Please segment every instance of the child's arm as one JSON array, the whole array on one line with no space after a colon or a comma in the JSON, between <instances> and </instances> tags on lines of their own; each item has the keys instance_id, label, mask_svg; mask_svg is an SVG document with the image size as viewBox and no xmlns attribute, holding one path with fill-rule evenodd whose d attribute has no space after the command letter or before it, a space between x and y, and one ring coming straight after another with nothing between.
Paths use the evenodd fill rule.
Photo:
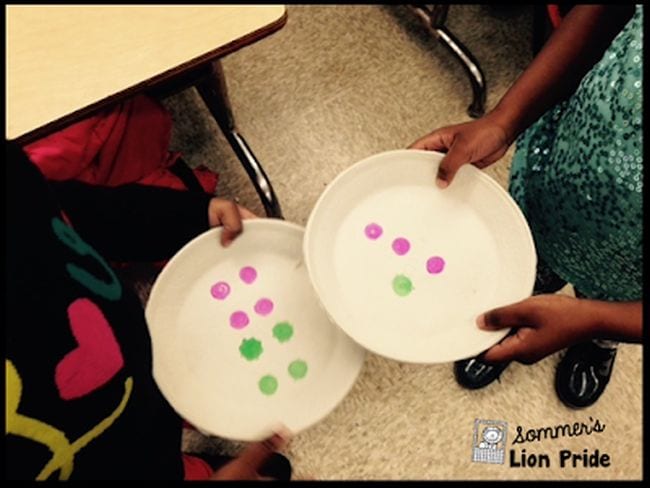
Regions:
<instances>
[{"instance_id":1,"label":"child's arm","mask_svg":"<svg viewBox=\"0 0 650 488\"><path fill-rule=\"evenodd\" d=\"M449 185L460 166L469 163L484 167L498 160L517 136L553 106L573 93L586 73L598 62L614 38L631 18L635 9L634 5L578 5L573 8L547 42L542 50L504 96L494 109L479 120L445 127L428 134L411 145L412 149L436 150L448 152L440 165L437 184L442 187Z\"/></svg>"},{"instance_id":2,"label":"child's arm","mask_svg":"<svg viewBox=\"0 0 650 488\"><path fill-rule=\"evenodd\" d=\"M489 362L501 362L516 360L528 364L533 363L552 353L574 344L592 339L609 339L627 342L642 342L642 301L630 302L610 302L575 298L559 295L538 295L509 306L498 308L484 314L477 319L478 327L487 330L495 330L512 327L516 328L516 333L505 338L502 342L491 348L484 354L484 359Z\"/></svg>"},{"instance_id":3,"label":"child's arm","mask_svg":"<svg viewBox=\"0 0 650 488\"><path fill-rule=\"evenodd\" d=\"M134 184L111 187L91 185L76 181L55 182L51 181L51 185L62 208L74 227L103 255L112 260L121 261L155 261L167 259L185 244L197 235L211 227L223 225L222 244L227 245L242 231L241 219L254 215L230 201L214 198L207 194Z\"/></svg>"},{"instance_id":4,"label":"child's arm","mask_svg":"<svg viewBox=\"0 0 650 488\"><path fill-rule=\"evenodd\" d=\"M242 480L265 481L281 481L274 478L268 477L261 473L266 463L272 458L273 454L285 447L288 443L288 439L279 434L275 434L265 440L249 444L240 455L236 457L213 473L209 480Z\"/></svg>"},{"instance_id":5,"label":"child's arm","mask_svg":"<svg viewBox=\"0 0 650 488\"><path fill-rule=\"evenodd\" d=\"M499 120L512 140L546 112L550 108L573 93L582 79L595 64L600 60L612 41L634 14L635 5L613 5L578 5L573 7L533 61L504 96L493 111L495 120Z\"/></svg>"}]
</instances>

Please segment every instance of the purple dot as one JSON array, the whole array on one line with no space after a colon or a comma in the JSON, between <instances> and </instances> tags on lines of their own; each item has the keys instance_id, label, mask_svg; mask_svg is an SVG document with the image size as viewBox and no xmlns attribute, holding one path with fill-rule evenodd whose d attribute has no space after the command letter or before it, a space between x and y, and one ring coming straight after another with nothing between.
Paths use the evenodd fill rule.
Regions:
<instances>
[{"instance_id":1,"label":"purple dot","mask_svg":"<svg viewBox=\"0 0 650 488\"><path fill-rule=\"evenodd\" d=\"M245 312L241 311L235 311L230 317L230 326L236 329L241 329L245 327L249 324L249 320L248 316Z\"/></svg>"},{"instance_id":2,"label":"purple dot","mask_svg":"<svg viewBox=\"0 0 650 488\"><path fill-rule=\"evenodd\" d=\"M261 316L265 316L271 313L274 307L273 303L270 299L266 298L261 298L263 299L258 300L254 307L255 312Z\"/></svg>"},{"instance_id":3,"label":"purple dot","mask_svg":"<svg viewBox=\"0 0 650 488\"><path fill-rule=\"evenodd\" d=\"M229 294L231 289L227 282L216 282L211 288L211 295L216 299L222 300L226 298Z\"/></svg>"},{"instance_id":4,"label":"purple dot","mask_svg":"<svg viewBox=\"0 0 650 488\"><path fill-rule=\"evenodd\" d=\"M370 223L372 224L368 224L365 228L365 235L370 239L375 240L381 236L383 232L383 231L382 227L375 223Z\"/></svg>"},{"instance_id":5,"label":"purple dot","mask_svg":"<svg viewBox=\"0 0 650 488\"><path fill-rule=\"evenodd\" d=\"M405 255L410 249L410 244L408 240L400 237L395 239L392 244L392 248L396 254L400 255Z\"/></svg>"},{"instance_id":6,"label":"purple dot","mask_svg":"<svg viewBox=\"0 0 650 488\"><path fill-rule=\"evenodd\" d=\"M257 272L254 267L246 266L241 269L239 273L240 278L246 283L249 284L253 283L257 277Z\"/></svg>"},{"instance_id":7,"label":"purple dot","mask_svg":"<svg viewBox=\"0 0 650 488\"><path fill-rule=\"evenodd\" d=\"M445 267L445 263L444 259L438 256L435 256L428 259L426 264L427 270L430 274L437 274L443 271L444 267Z\"/></svg>"}]
</instances>

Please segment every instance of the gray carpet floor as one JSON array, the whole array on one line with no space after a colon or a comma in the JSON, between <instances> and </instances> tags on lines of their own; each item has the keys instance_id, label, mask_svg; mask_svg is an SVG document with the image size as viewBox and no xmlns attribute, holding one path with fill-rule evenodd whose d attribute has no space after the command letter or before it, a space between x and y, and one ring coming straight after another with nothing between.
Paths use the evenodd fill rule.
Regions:
<instances>
[{"instance_id":1,"label":"gray carpet floor","mask_svg":"<svg viewBox=\"0 0 650 488\"><path fill-rule=\"evenodd\" d=\"M298 478L329 479L640 479L642 471L642 348L625 344L620 347L611 382L601 400L588 409L573 412L562 405L556 397L553 384L556 354L532 366L514 364L503 373L501 380L480 391L466 391L455 384L450 365L427 366L404 364L369 354L357 384L337 409L320 423L296 436L286 450ZM439 126L469 120L466 111L472 97L469 82L457 61L427 33L411 10L403 6L288 6L288 22L280 31L222 59L237 124L272 180L287 220L303 225L323 188L340 172L364 157L386 150L404 148L415 139ZM450 8L447 25L475 55L484 70L488 86L488 107L492 107L531 60L532 12L531 7L455 5ZM180 151L192 165L203 164L221 173L218 195L233 198L262 216L264 211L245 173L195 91L191 89L164 100L174 119L173 149ZM473 426L475 418L508 421L508 451L550 455L550 468L523 468L471 462ZM525 430L581 422L591 426L597 420L606 426L604 432L512 445L518 428ZM607 453L612 461L608 468L560 467L558 457L561 449ZM186 430L183 448L189 452L210 451L236 452L241 446ZM513 151L485 171L505 187Z\"/></svg>"}]
</instances>

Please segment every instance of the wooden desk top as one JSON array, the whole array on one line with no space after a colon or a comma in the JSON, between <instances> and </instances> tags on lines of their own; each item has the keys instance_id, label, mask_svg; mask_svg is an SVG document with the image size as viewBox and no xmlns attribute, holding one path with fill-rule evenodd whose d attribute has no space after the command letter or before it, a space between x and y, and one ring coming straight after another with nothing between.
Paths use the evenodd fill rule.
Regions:
<instances>
[{"instance_id":1,"label":"wooden desk top","mask_svg":"<svg viewBox=\"0 0 650 488\"><path fill-rule=\"evenodd\" d=\"M172 6L54 6L41 5L37 6L6 6L7 57L6 114L6 139L15 139L63 118L73 120L93 109L130 95L181 72L234 51L282 27L287 19L285 6Z\"/></svg>"}]
</instances>

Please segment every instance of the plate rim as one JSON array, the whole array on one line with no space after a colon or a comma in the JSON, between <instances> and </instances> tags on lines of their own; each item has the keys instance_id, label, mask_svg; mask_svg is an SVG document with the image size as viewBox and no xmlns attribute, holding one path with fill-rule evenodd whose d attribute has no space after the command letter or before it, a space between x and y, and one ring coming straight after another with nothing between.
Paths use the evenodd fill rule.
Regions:
<instances>
[{"instance_id":1,"label":"plate rim","mask_svg":"<svg viewBox=\"0 0 650 488\"><path fill-rule=\"evenodd\" d=\"M323 308L337 326L354 341L366 350L385 358L399 362L424 365L443 364L451 362L456 360L421 360L392 356L360 342L354 337L342 326L338 322L326 307L321 295L322 287L317 284L313 277L314 271L311 265L308 251L312 238L315 215L320 207L324 199L328 197L336 183L354 171L360 171L360 168L371 165L375 158L391 155L421 154L428 156L445 157L445 152L415 149L394 149L373 154L358 161L339 173L327 186L323 191L312 208L305 227L305 232L303 240L303 254L310 281ZM531 272L528 296L531 296L534 288L538 258L536 248L530 227L521 209L510 194L490 176L480 169L471 164L465 164L479 180L496 190L496 194L513 210L519 221L528 232L526 233L527 241L530 250ZM500 341L510 332L511 328L496 330L494 335L499 338L495 343ZM472 353L465 357L473 357ZM476 355L483 351L477 351ZM435 184L432 179L431 185Z\"/></svg>"},{"instance_id":2,"label":"plate rim","mask_svg":"<svg viewBox=\"0 0 650 488\"><path fill-rule=\"evenodd\" d=\"M159 361L154 359L154 344L152 328L149 318L150 305L154 296L154 291L162 279L164 273L172 268L173 263L181 259L181 253L186 254L189 247L194 245L194 242L203 239L207 239L209 235L213 234L218 238L223 230L222 226L211 228L199 234L183 245L165 265L154 281L145 308L145 317L151 345L151 367L152 375L158 389L174 411L182 418L194 425L204 434L216 436L238 442L251 442L262 440L264 437L246 436L234 436L212 432L201 425L200 419L196 419L193 414L180 411L171 400L173 393L159 381L160 368L156 366ZM358 365L354 374L350 376L348 383L344 385L343 392L340 398L334 403L333 407L312 421L304 425L298 430L292 432L294 435L311 428L327 418L341 405L357 382L366 364L367 350L351 338L348 334L343 331L322 306L307 272L307 277L321 310L326 316L332 327L336 327L344 337L352 342L357 351L358 356ZM244 220L244 226L249 225L260 228L265 227L282 227L302 233L301 239L304 244L304 227L292 222L276 218L258 218ZM300 245L300 256L304 263L305 257ZM220 245L215 241L215 246Z\"/></svg>"},{"instance_id":3,"label":"plate rim","mask_svg":"<svg viewBox=\"0 0 650 488\"><path fill-rule=\"evenodd\" d=\"M219 239L218 239L223 231L223 225L217 227L213 227L202 232L194 237L182 246L166 263L161 271L156 277L150 291L145 308L145 315L148 322L148 311L151 303L157 294L157 290L160 282L165 275L170 273L171 268L175 266L177 261L181 259L188 252L188 248L194 245L196 241L206 239L210 234L214 234L217 239L214 246L221 246ZM303 242L304 236L305 228L297 224L280 219L274 218L256 218L252 219L246 219L242 220L242 235L245 231L247 226L259 227L260 226L284 226L303 233Z\"/></svg>"}]
</instances>

